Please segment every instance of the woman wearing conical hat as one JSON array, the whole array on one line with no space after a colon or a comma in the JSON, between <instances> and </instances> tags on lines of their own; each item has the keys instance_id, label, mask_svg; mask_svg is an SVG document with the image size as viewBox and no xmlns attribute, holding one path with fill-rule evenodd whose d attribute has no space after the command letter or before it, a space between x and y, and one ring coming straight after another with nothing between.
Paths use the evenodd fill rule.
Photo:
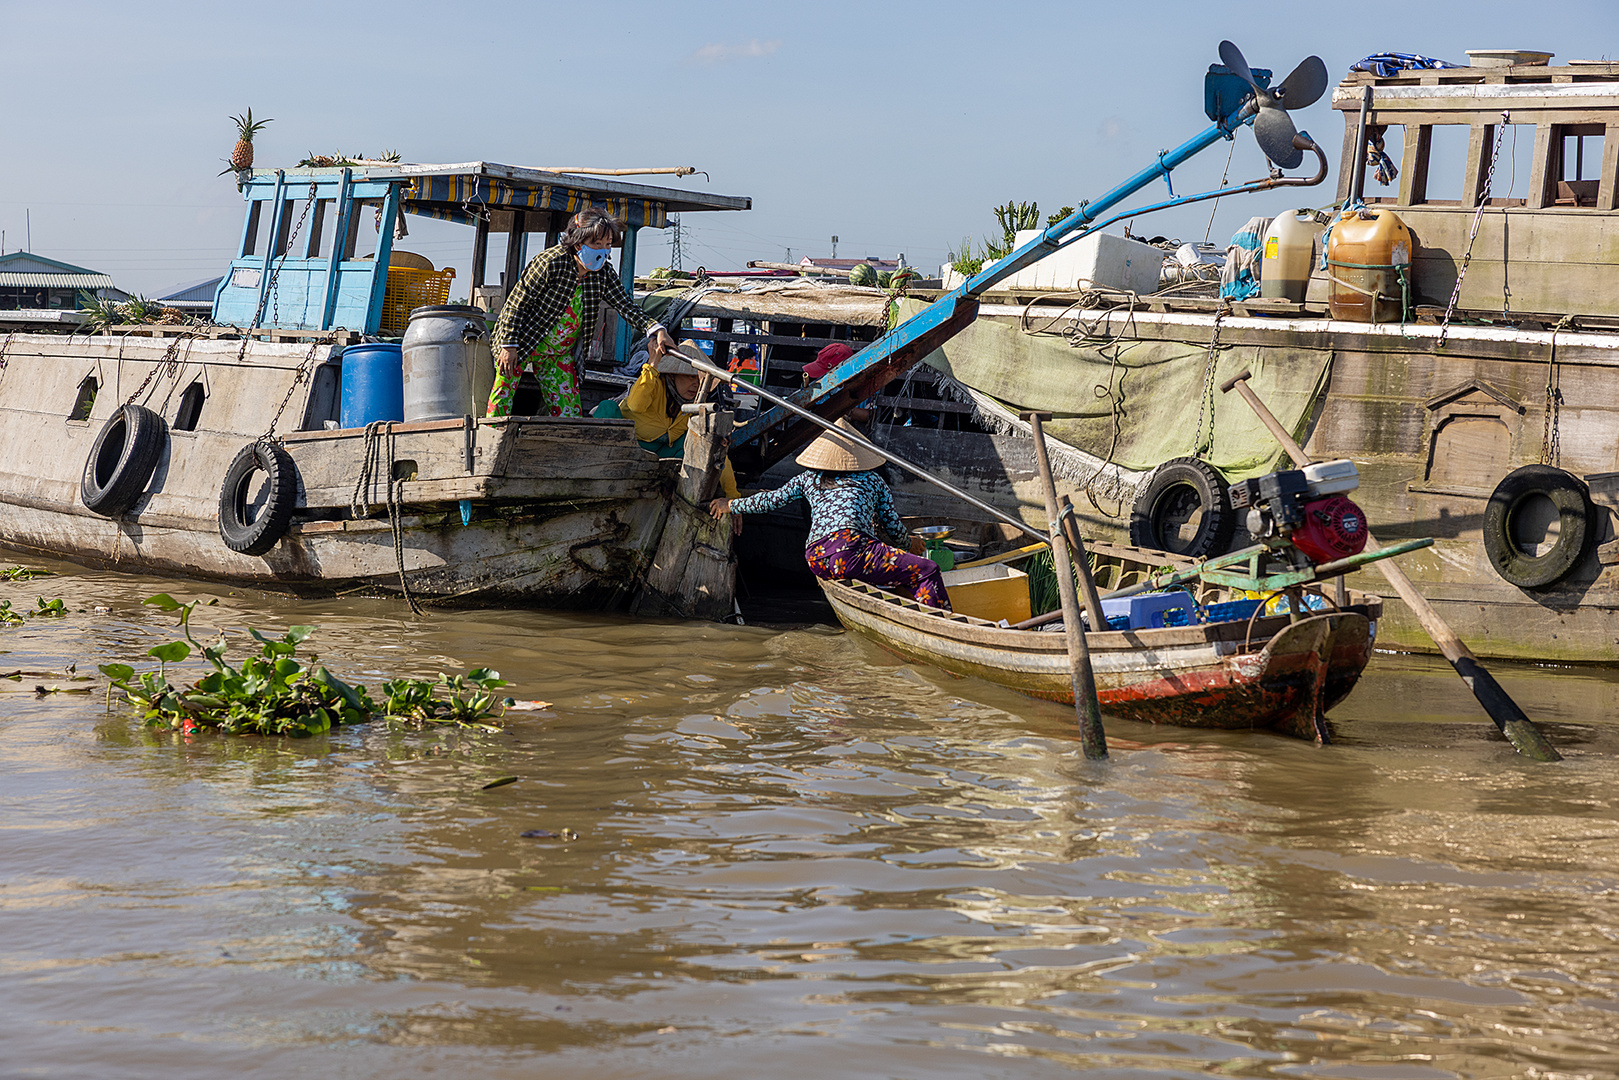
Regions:
<instances>
[{"instance_id":1,"label":"woman wearing conical hat","mask_svg":"<svg viewBox=\"0 0 1619 1080\"><path fill-rule=\"evenodd\" d=\"M716 498L709 506L713 516L769 512L802 497L810 505L811 521L805 557L812 572L826 579L851 579L898 591L930 606L952 610L937 564L915 553L923 549L922 540L911 535L896 513L889 487L874 470L884 462L878 454L829 430L809 445L795 460L807 468L778 489L735 499ZM847 419L839 419L837 427L854 435L860 434ZM878 537L884 534L893 546Z\"/></svg>"}]
</instances>

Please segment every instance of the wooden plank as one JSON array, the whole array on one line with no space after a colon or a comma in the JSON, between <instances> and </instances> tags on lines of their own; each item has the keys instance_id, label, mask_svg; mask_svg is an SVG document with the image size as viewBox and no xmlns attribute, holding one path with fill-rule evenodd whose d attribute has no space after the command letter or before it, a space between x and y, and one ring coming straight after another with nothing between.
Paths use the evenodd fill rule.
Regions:
<instances>
[{"instance_id":1,"label":"wooden plank","mask_svg":"<svg viewBox=\"0 0 1619 1080\"><path fill-rule=\"evenodd\" d=\"M474 227L474 238L469 276L469 299L473 296L472 290L485 285L486 281L489 222L487 217L479 217Z\"/></svg>"},{"instance_id":2,"label":"wooden plank","mask_svg":"<svg viewBox=\"0 0 1619 1080\"><path fill-rule=\"evenodd\" d=\"M1469 206L1475 208L1482 202L1490 197L1490 192L1487 188L1489 162L1492 152L1496 126L1485 124L1473 124L1470 130L1463 189L1470 199Z\"/></svg>"},{"instance_id":3,"label":"wooden plank","mask_svg":"<svg viewBox=\"0 0 1619 1080\"><path fill-rule=\"evenodd\" d=\"M508 296L515 289L523 268L523 239L526 229L526 213L521 210L511 211L511 222L508 233L503 286Z\"/></svg>"},{"instance_id":4,"label":"wooden plank","mask_svg":"<svg viewBox=\"0 0 1619 1080\"><path fill-rule=\"evenodd\" d=\"M1605 127L1597 209L1610 211L1619 208L1619 122L1609 122Z\"/></svg>"},{"instance_id":5,"label":"wooden plank","mask_svg":"<svg viewBox=\"0 0 1619 1080\"><path fill-rule=\"evenodd\" d=\"M1547 188L1554 129L1553 124L1542 122L1537 124L1528 194L1528 209L1540 209L1548 205Z\"/></svg>"},{"instance_id":6,"label":"wooden plank","mask_svg":"<svg viewBox=\"0 0 1619 1080\"><path fill-rule=\"evenodd\" d=\"M757 345L800 346L817 349L833 343L850 344L868 344L868 342L853 341L849 339L828 337L822 338L798 337L789 335L753 334L738 331L706 330L687 328L680 331L680 337L720 342L744 342Z\"/></svg>"},{"instance_id":7,"label":"wooden plank","mask_svg":"<svg viewBox=\"0 0 1619 1080\"><path fill-rule=\"evenodd\" d=\"M1398 202L1403 206L1424 203L1426 198L1429 152L1431 148L1431 125L1407 123L1404 127L1404 141Z\"/></svg>"}]
</instances>

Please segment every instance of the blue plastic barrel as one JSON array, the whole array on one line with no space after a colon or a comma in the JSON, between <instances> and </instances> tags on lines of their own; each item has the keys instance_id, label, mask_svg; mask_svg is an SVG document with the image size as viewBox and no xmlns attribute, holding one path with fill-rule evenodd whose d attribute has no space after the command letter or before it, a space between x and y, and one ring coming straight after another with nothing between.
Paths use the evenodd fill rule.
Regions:
<instances>
[{"instance_id":1,"label":"blue plastic barrel","mask_svg":"<svg viewBox=\"0 0 1619 1080\"><path fill-rule=\"evenodd\" d=\"M389 420L402 421L404 417L402 348L401 344L365 343L346 347L341 356L340 427L345 428L361 428L372 422Z\"/></svg>"}]
</instances>

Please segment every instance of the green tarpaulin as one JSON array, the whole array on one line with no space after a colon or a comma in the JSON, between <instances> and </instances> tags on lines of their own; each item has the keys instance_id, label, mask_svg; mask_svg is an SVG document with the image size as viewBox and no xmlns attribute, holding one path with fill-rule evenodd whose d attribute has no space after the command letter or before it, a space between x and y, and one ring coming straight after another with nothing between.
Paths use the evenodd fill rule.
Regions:
<instances>
[{"instance_id":1,"label":"green tarpaulin","mask_svg":"<svg viewBox=\"0 0 1619 1080\"><path fill-rule=\"evenodd\" d=\"M1251 387L1301 442L1328 377L1330 351L1266 346L1223 346L1217 349L1212 379L1207 373L1208 346L1152 341L1095 342L1072 348L1060 333L1027 334L1012 326L980 318L923 362L1013 409L1052 412L1047 431L1064 442L1130 469L1147 470L1175 456L1200 456L1233 481L1274 471L1284 452L1237 393L1221 394L1218 385L1247 368L1253 372ZM901 301L901 321L924 306L915 300Z\"/></svg>"}]
</instances>

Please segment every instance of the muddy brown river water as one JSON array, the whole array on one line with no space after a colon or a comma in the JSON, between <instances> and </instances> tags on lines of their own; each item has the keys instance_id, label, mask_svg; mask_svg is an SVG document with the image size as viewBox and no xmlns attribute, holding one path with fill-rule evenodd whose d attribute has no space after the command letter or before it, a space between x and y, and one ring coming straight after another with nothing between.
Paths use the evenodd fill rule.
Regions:
<instances>
[{"instance_id":1,"label":"muddy brown river water","mask_svg":"<svg viewBox=\"0 0 1619 1080\"><path fill-rule=\"evenodd\" d=\"M62 576L0 586L15 607L61 595L72 613L0 631L0 667L88 672L172 639L173 618L138 602L156 591L221 599L196 617L203 630L320 626L310 645L335 672L374 686L382 677L493 665L514 681L513 694L555 703L487 736L392 730L378 722L299 742L149 731L95 694L36 696L37 677L0 685L0 1076L9 1077L959 1077L1597 1078L1619 1075L1619 677L1612 671L1497 667L1503 681L1568 756L1560 765L1529 764L1500 740L1442 662L1383 654L1336 716L1341 743L1326 750L1267 734L1194 732L1109 721L1113 760L1094 766L1081 758L1070 710L907 665L827 626L796 630L638 623L615 618L503 610L440 612L418 622L389 600L304 601L60 566Z\"/></svg>"}]
</instances>

